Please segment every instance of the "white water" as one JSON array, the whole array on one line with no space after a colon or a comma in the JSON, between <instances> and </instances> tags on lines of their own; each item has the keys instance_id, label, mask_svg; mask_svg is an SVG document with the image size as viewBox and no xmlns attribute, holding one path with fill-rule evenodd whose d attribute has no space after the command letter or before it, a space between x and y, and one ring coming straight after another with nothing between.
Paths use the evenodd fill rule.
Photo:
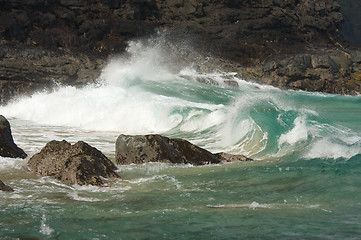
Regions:
<instances>
[{"instance_id":1,"label":"white water","mask_svg":"<svg viewBox=\"0 0 361 240\"><path fill-rule=\"evenodd\" d=\"M304 99L332 99L337 97L333 95L284 91L268 86L263 86L240 79L233 73L199 73L190 66L179 67L174 65L178 60L171 58L159 44L144 45L140 42L131 42L128 51L128 57L120 56L113 59L103 70L97 84L79 88L64 86L51 93L37 93L30 97L23 97L5 106L0 107L0 113L9 119L12 125L15 141L31 155L40 150L48 141L65 139L73 143L79 140L84 140L112 157L114 153L114 141L119 134L141 134L156 133L185 138L214 152L221 151L244 154L259 159L270 158L279 158L295 151L301 151L304 158L349 158L361 153L360 144L361 134L350 129L327 122L319 116L317 107L303 103ZM0 161L0 169L5 169L11 166L18 169L24 166L24 162L2 159ZM238 83L239 89L231 89L224 83L230 79ZM200 83L196 80L209 81L212 85Z\"/></svg>"}]
</instances>

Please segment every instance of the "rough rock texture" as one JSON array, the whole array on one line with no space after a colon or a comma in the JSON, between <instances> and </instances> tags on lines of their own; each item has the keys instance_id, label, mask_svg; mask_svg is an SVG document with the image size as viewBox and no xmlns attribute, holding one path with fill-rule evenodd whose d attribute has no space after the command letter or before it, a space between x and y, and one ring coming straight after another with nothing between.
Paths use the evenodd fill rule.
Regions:
<instances>
[{"instance_id":1,"label":"rough rock texture","mask_svg":"<svg viewBox=\"0 0 361 240\"><path fill-rule=\"evenodd\" d=\"M0 190L3 191L14 192L14 191L11 187L6 185L0 180Z\"/></svg>"},{"instance_id":2,"label":"rough rock texture","mask_svg":"<svg viewBox=\"0 0 361 240\"><path fill-rule=\"evenodd\" d=\"M25 47L12 44L7 44L0 47L0 104L8 102L11 98L22 95L30 95L36 91L46 90L50 91L60 84L67 85L79 86L85 83L95 82L100 73L100 69L105 65L104 60L97 60L80 53L76 58L70 54L60 51L54 51L37 48L33 46Z\"/></svg>"},{"instance_id":3,"label":"rough rock texture","mask_svg":"<svg viewBox=\"0 0 361 240\"><path fill-rule=\"evenodd\" d=\"M84 142L80 141L73 145L72 145L64 140L62 141L50 141L41 151L30 158L28 164L30 171L42 176L52 176L68 184L89 185L102 185L103 183L101 177L108 178L120 178L114 171L116 167L108 158L95 148Z\"/></svg>"},{"instance_id":4,"label":"rough rock texture","mask_svg":"<svg viewBox=\"0 0 361 240\"><path fill-rule=\"evenodd\" d=\"M348 94L355 95L361 93L361 50L355 50L350 52L333 50L324 51L323 49L316 53L309 53L297 54L290 56L285 56L279 59L275 60L264 61L260 60L259 63L254 66L236 69L241 77L245 79L253 80L258 82L276 86L283 89L290 89L312 91L319 91L331 93Z\"/></svg>"},{"instance_id":5,"label":"rough rock texture","mask_svg":"<svg viewBox=\"0 0 361 240\"><path fill-rule=\"evenodd\" d=\"M146 37L159 30L168 34L168 42L180 42L185 45L191 44L200 54L226 60L225 70L233 69L251 80L286 88L339 93L355 94L361 90L358 78L360 64L352 60L346 72L329 71L322 69L316 73L309 67L295 77L288 65L280 62L288 62L292 65L298 65L298 59L293 58L317 55L338 56L344 54L353 55L356 51L348 47L341 37L339 29L344 18L340 11L340 6L336 0L209 0L139 0L135 1L125 0L33 0L29 1L9 0L0 0L0 103L4 103L13 97L22 94L29 94L43 88L51 90L56 83L69 84L78 86L85 82L96 80L107 57L124 51L130 39ZM177 55L189 56L179 44L170 45L170 50ZM342 11L351 14L346 17L346 22L358 12L349 7L350 11ZM343 9L352 3L339 0L343 5ZM267 67L276 64L277 73L272 73L273 67ZM357 21L353 20L348 26L356 26ZM360 5L351 0L354 8ZM188 62L198 62L192 57Z\"/></svg>"},{"instance_id":6,"label":"rough rock texture","mask_svg":"<svg viewBox=\"0 0 361 240\"><path fill-rule=\"evenodd\" d=\"M247 161L253 161L252 159L247 157L243 155L238 155L230 154L222 152L220 153L213 154L222 162L230 162Z\"/></svg>"},{"instance_id":7,"label":"rough rock texture","mask_svg":"<svg viewBox=\"0 0 361 240\"><path fill-rule=\"evenodd\" d=\"M116 161L120 164L129 164L133 163L137 164L151 162L158 162L179 163L197 165L214 164L223 162L252 160L241 155L234 155L222 153L214 154L191 143L182 139L172 139L159 135L138 135L134 136L128 135L121 135L117 138L116 145Z\"/></svg>"},{"instance_id":8,"label":"rough rock texture","mask_svg":"<svg viewBox=\"0 0 361 240\"><path fill-rule=\"evenodd\" d=\"M0 115L0 156L4 157L19 158L26 158L27 154L15 144L11 133L11 129L10 124L6 118L4 116Z\"/></svg>"},{"instance_id":9,"label":"rough rock texture","mask_svg":"<svg viewBox=\"0 0 361 240\"><path fill-rule=\"evenodd\" d=\"M343 13L345 20L342 24L341 26L341 30L347 39L348 40L354 44L361 46L361 17L360 13L361 5L361 1L357 0L338 0L341 6L341 12Z\"/></svg>"},{"instance_id":10,"label":"rough rock texture","mask_svg":"<svg viewBox=\"0 0 361 240\"><path fill-rule=\"evenodd\" d=\"M233 58L237 57L244 58L250 56L267 55L272 52L276 53L286 47L279 45L293 46L304 41L315 41L329 43L329 38L325 32L334 33L343 19L340 9L340 5L334 0L290 0L286 1L272 0L255 0L251 1L241 0L172 0L168 1L158 0L141 0L137 1L117 0L93 0L89 1L69 0L45 0L35 1L1 0L0 10L3 10L0 35L7 40L14 40L36 46L56 49L60 47L83 52L96 51L100 53L123 49L130 38L152 33L155 27L174 27L183 34L190 31L196 34L205 36L217 48L221 48L221 52Z\"/></svg>"}]
</instances>

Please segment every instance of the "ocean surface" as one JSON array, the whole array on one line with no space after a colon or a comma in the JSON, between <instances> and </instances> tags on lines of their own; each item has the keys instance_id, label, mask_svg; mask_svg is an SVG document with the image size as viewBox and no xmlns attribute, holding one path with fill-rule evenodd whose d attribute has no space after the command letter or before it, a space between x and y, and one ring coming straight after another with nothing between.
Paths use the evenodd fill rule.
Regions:
<instances>
[{"instance_id":1,"label":"ocean surface","mask_svg":"<svg viewBox=\"0 0 361 240\"><path fill-rule=\"evenodd\" d=\"M216 71L209 73L196 71L192 64L175 70L176 61L170 61L159 46L145 46L139 42L130 42L127 56L114 57L104 69L97 83L81 88L59 86L53 93L39 92L30 97L20 98L0 108L0 113L10 121L15 142L31 156L39 151L51 140L66 140L72 143L83 140L95 147L114 160L115 142L118 135L158 133L170 137L183 138L214 153L221 151L249 156L256 161L199 166L153 163L138 165L117 166L120 179L105 180L106 187L82 186L69 186L50 177L38 177L29 172L26 166L28 159L13 159L0 157L0 179L15 189L14 193L0 192L0 239L285 239L361 239L361 96L346 96L283 90L244 81L235 74ZM238 86L229 87L229 81L237 82Z\"/></svg>"}]
</instances>

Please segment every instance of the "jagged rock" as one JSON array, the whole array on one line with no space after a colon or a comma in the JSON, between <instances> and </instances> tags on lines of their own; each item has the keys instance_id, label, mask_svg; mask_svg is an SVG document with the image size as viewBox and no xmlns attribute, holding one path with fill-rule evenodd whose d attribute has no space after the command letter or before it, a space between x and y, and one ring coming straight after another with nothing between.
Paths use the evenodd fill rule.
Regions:
<instances>
[{"instance_id":1,"label":"jagged rock","mask_svg":"<svg viewBox=\"0 0 361 240\"><path fill-rule=\"evenodd\" d=\"M14 191L11 187L6 185L0 180L0 190L3 191L14 192Z\"/></svg>"},{"instance_id":2,"label":"jagged rock","mask_svg":"<svg viewBox=\"0 0 361 240\"><path fill-rule=\"evenodd\" d=\"M6 118L4 116L0 115L0 156L4 157L19 158L26 158L27 154L15 144L11 133L11 129L10 124Z\"/></svg>"},{"instance_id":3,"label":"jagged rock","mask_svg":"<svg viewBox=\"0 0 361 240\"><path fill-rule=\"evenodd\" d=\"M218 154L214 154L191 143L182 139L172 139L159 135L138 135L134 136L128 135L121 135L117 138L116 145L116 161L120 164L129 164L133 163L138 164L150 162L159 162L178 163L200 165L220 163L223 161L238 161L236 160L244 161L246 158L240 155L234 155L222 153Z\"/></svg>"},{"instance_id":4,"label":"jagged rock","mask_svg":"<svg viewBox=\"0 0 361 240\"><path fill-rule=\"evenodd\" d=\"M351 54L336 50L325 49L313 54L307 53L281 57L277 59L270 60L266 63L244 68L238 69L239 75L246 79L268 84L276 86L283 89L290 89L310 91L319 91L331 93L351 94L354 95L361 93L361 81L359 75L360 70L360 65L357 61L359 60L358 55L358 51L355 51Z\"/></svg>"},{"instance_id":5,"label":"jagged rock","mask_svg":"<svg viewBox=\"0 0 361 240\"><path fill-rule=\"evenodd\" d=\"M119 178L118 174L114 172L117 168L108 158L95 148L82 141L80 141L73 145L64 140L62 141L51 141L38 153L29 159L28 166L31 171L41 176L52 176L70 185L74 184L83 185L104 185L101 177L108 178Z\"/></svg>"}]
</instances>

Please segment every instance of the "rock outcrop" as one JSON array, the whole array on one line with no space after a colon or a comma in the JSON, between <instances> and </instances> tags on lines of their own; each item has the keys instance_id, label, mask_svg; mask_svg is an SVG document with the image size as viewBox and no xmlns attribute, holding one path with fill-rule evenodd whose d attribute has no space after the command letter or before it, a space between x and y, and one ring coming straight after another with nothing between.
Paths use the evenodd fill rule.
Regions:
<instances>
[{"instance_id":1,"label":"rock outcrop","mask_svg":"<svg viewBox=\"0 0 361 240\"><path fill-rule=\"evenodd\" d=\"M0 180L0 189L1 191L14 192L14 191L10 186L6 185Z\"/></svg>"},{"instance_id":2,"label":"rock outcrop","mask_svg":"<svg viewBox=\"0 0 361 240\"><path fill-rule=\"evenodd\" d=\"M214 49L232 58L246 58L250 56L262 56L282 50L295 50L294 44L306 41L330 42L327 33L334 34L343 20L339 4L334 0L290 0L286 1L272 0L255 0L251 1L237 0L173 0L169 1L157 0L142 0L138 1L120 0L93 0L89 1L69 0L42 0L36 1L0 0L0 8L2 12L0 24L0 36L7 40L14 40L35 46L40 46L49 49L67 48L73 51L107 53L124 49L127 40L154 32L154 28L165 27L178 30L184 38L184 33L191 32L207 40L205 47L213 45ZM290 46L294 48L283 49Z\"/></svg>"},{"instance_id":3,"label":"rock outcrop","mask_svg":"<svg viewBox=\"0 0 361 240\"><path fill-rule=\"evenodd\" d=\"M215 164L223 162L238 161L248 161L252 160L241 155L235 155L222 153L214 154L187 141L182 139L172 139L159 135L138 135L134 136L130 135L120 135L117 139L115 148L116 152L116 162L120 164L129 164L133 163L138 164L150 162L163 162L179 164L206 165L204 164Z\"/></svg>"},{"instance_id":4,"label":"rock outcrop","mask_svg":"<svg viewBox=\"0 0 361 240\"><path fill-rule=\"evenodd\" d=\"M318 91L330 93L334 93L356 95L361 93L361 50L356 50L348 52L344 51L328 50L321 49L316 53L306 53L289 56L283 56L276 60L261 61L254 66L240 68L236 70L242 78L264 84L272 85L284 89L289 89L311 91Z\"/></svg>"},{"instance_id":5,"label":"rock outcrop","mask_svg":"<svg viewBox=\"0 0 361 240\"><path fill-rule=\"evenodd\" d=\"M4 157L19 158L26 158L27 154L20 148L15 144L12 136L10 124L9 122L4 116L0 115L0 156Z\"/></svg>"},{"instance_id":6,"label":"rock outcrop","mask_svg":"<svg viewBox=\"0 0 361 240\"><path fill-rule=\"evenodd\" d=\"M8 102L12 98L23 95L30 95L37 91L51 91L59 85L65 85L80 86L86 83L90 83L96 81L101 69L105 64L105 60L95 58L82 54L75 57L71 54L63 51L55 51L42 49L32 46L25 47L20 45L7 44L0 47L0 104Z\"/></svg>"},{"instance_id":7,"label":"rock outcrop","mask_svg":"<svg viewBox=\"0 0 361 240\"><path fill-rule=\"evenodd\" d=\"M338 0L341 6L341 11L345 17L345 21L342 23L341 28L342 33L344 34L348 41L359 46L361 46L361 14L360 16L361 2L358 0Z\"/></svg>"},{"instance_id":8,"label":"rock outcrop","mask_svg":"<svg viewBox=\"0 0 361 240\"><path fill-rule=\"evenodd\" d=\"M28 166L31 171L41 176L52 176L70 185L74 184L81 185L95 185L99 186L103 185L103 181L101 177L106 178L119 178L118 174L114 172L116 170L116 166L104 155L100 151L84 142L80 141L73 145L64 140L62 141L51 141L38 153L33 156L29 159Z\"/></svg>"}]
</instances>

